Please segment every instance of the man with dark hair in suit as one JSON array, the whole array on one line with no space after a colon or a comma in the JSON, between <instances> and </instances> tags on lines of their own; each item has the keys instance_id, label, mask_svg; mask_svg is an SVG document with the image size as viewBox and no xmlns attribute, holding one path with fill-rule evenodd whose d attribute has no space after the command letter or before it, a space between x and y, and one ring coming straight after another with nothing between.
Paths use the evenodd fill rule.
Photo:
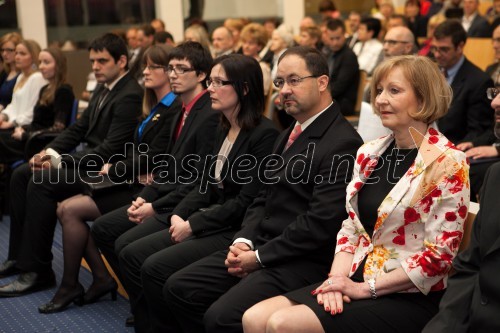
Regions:
<instances>
[{"instance_id":1,"label":"man with dark hair in suit","mask_svg":"<svg viewBox=\"0 0 500 333\"><path fill-rule=\"evenodd\" d=\"M326 46L331 52L327 57L327 61L329 69L330 85L332 98L339 103L341 112L345 116L354 114L360 76L359 71L359 67L357 57L348 45L346 41L345 32L345 26L343 21L339 19L329 19L326 24L326 29L323 40Z\"/></svg>"},{"instance_id":2,"label":"man with dark hair in suit","mask_svg":"<svg viewBox=\"0 0 500 333\"><path fill-rule=\"evenodd\" d=\"M453 91L453 99L448 113L438 121L439 128L444 135L455 144L467 141L473 142L486 131L492 130L493 122L493 115L485 92L488 87L492 87L493 83L490 77L466 58L462 53L466 42L467 36L460 22L456 20L447 20L436 27L431 45L431 49L438 65L445 76Z\"/></svg>"},{"instance_id":3,"label":"man with dark hair in suit","mask_svg":"<svg viewBox=\"0 0 500 333\"><path fill-rule=\"evenodd\" d=\"M500 286L498 280L500 265L500 230L499 226L500 214L498 207L498 189L500 185L500 163L496 163L489 168L485 178L481 194L481 205L480 210L473 223L471 238L468 248L458 255L453 262L455 273L449 278L447 288L440 304L440 312L424 327L423 333L445 333L500 332ZM500 140L500 94L495 90L496 95L491 105L495 112L495 135Z\"/></svg>"},{"instance_id":4,"label":"man with dark hair in suit","mask_svg":"<svg viewBox=\"0 0 500 333\"><path fill-rule=\"evenodd\" d=\"M484 17L479 14L478 10L479 4L479 0L463 0L463 8L462 25L466 32L468 37L478 37L487 38L491 37L491 28L489 23Z\"/></svg>"},{"instance_id":5,"label":"man with dark hair in suit","mask_svg":"<svg viewBox=\"0 0 500 333\"><path fill-rule=\"evenodd\" d=\"M264 187L247 211L240 231L236 233L229 249L217 252L175 273L168 279L164 289L164 296L169 308L164 311L170 325L162 331L175 332L242 332L241 320L244 311L259 301L306 285L311 281L324 278L327 274L333 255L331 244L340 228L342 221L346 218L345 197L346 180L350 179L355 152L362 143L361 138L341 114L338 104L331 98L328 67L324 56L314 48L304 47L291 47L280 57L275 85L280 91L280 97L286 112L295 118L293 125L279 136L263 177Z\"/></svg>"},{"instance_id":6,"label":"man with dark hair in suit","mask_svg":"<svg viewBox=\"0 0 500 333\"><path fill-rule=\"evenodd\" d=\"M0 266L0 276L6 276L21 272L18 279L0 288L0 297L18 296L55 286L55 277L51 267L52 256L51 249L56 220L57 203L84 191L83 177L94 175L107 162L113 162L113 155L122 153L126 142L131 140L140 115L143 92L141 88L128 72L128 52L125 42L118 36L108 33L94 40L89 47L89 58L97 81L101 84L93 95L88 106L76 123L65 130L27 163L14 170L11 182L11 222L9 256L7 261ZM80 151L72 152L82 142L87 147ZM59 156L61 162L57 163Z\"/></svg>"}]
</instances>

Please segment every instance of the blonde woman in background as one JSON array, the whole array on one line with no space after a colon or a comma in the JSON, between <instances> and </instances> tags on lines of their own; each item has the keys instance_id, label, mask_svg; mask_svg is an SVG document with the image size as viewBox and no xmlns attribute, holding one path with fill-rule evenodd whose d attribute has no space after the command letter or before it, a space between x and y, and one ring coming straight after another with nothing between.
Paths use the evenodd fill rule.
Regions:
<instances>
[{"instance_id":1,"label":"blonde woman in background","mask_svg":"<svg viewBox=\"0 0 500 333\"><path fill-rule=\"evenodd\" d=\"M271 70L268 64L262 61L259 55L259 53L266 45L268 41L267 31L265 30L264 26L258 23L251 23L246 25L241 32L240 39L242 43L242 50L244 55L254 58L258 61L262 71L263 75L264 89L264 93L267 95L271 87Z\"/></svg>"},{"instance_id":2,"label":"blonde woman in background","mask_svg":"<svg viewBox=\"0 0 500 333\"><path fill-rule=\"evenodd\" d=\"M37 66L39 54L41 49L37 42L30 40L23 40L15 47L15 65L20 72L15 85L11 103L0 113L0 129L12 129L18 126L28 125L32 122L33 116L33 110L38 99L40 90L47 82L39 71Z\"/></svg>"}]
</instances>

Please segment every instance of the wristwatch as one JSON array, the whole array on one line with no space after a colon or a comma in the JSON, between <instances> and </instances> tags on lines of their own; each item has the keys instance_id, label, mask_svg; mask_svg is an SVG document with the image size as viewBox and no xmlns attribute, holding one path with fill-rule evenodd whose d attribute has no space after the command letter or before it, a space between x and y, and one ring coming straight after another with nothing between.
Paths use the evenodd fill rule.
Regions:
<instances>
[{"instance_id":1,"label":"wristwatch","mask_svg":"<svg viewBox=\"0 0 500 333\"><path fill-rule=\"evenodd\" d=\"M367 284L368 283L371 296L371 297L373 300L377 299L377 297L375 285L375 279L373 278L368 280L367 279Z\"/></svg>"},{"instance_id":2,"label":"wristwatch","mask_svg":"<svg viewBox=\"0 0 500 333\"><path fill-rule=\"evenodd\" d=\"M493 145L496 149L499 156L500 156L500 142L496 142L498 143L494 143Z\"/></svg>"}]
</instances>

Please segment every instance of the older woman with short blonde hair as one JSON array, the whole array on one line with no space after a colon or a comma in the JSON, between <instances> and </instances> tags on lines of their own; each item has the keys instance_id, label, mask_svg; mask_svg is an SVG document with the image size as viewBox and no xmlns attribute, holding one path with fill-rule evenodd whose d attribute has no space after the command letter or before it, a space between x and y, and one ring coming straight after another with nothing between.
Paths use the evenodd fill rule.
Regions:
<instances>
[{"instance_id":1,"label":"older woman with short blonde hair","mask_svg":"<svg viewBox=\"0 0 500 333\"><path fill-rule=\"evenodd\" d=\"M445 290L451 263L459 249L469 202L469 168L465 155L438 131L433 121L445 114L451 100L451 91L436 65L426 57L402 56L389 59L377 68L372 79L372 103L375 111L381 118L383 125L392 130L392 134L367 143L357 151L352 180L347 187L346 206L348 216L337 236L334 260L325 281L259 303L248 310L243 317L244 332L311 332L420 332L428 321L437 313L439 302Z\"/></svg>"}]
</instances>

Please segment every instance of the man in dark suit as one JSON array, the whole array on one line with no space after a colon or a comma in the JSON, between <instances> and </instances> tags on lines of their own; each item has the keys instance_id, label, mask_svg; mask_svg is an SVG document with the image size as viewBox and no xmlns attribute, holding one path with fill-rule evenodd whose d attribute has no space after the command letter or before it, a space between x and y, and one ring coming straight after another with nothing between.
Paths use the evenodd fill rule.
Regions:
<instances>
[{"instance_id":1,"label":"man in dark suit","mask_svg":"<svg viewBox=\"0 0 500 333\"><path fill-rule=\"evenodd\" d=\"M500 163L496 163L490 167L486 175L481 194L481 205L480 210L473 224L472 234L469 247L455 258L453 265L455 272L448 281L448 286L440 304L440 312L428 323L423 332L428 333L500 332L500 285L497 280L500 273L500 211L498 207L498 189L500 185ZM497 95L491 104L495 111L496 119L495 134L500 140L500 95Z\"/></svg>"},{"instance_id":2,"label":"man in dark suit","mask_svg":"<svg viewBox=\"0 0 500 333\"><path fill-rule=\"evenodd\" d=\"M158 214L169 213L195 185L195 180L202 172L205 158L212 150L219 117L219 113L211 108L210 96L206 91L205 81L212 63L211 54L198 43L194 42L186 42L171 50L168 71L172 90L180 97L183 103L183 111L172 123L172 138L166 150L166 165L155 178L152 185L145 187L131 205L125 206L102 216L95 221L91 229L92 236L116 274L120 276L118 254L128 244L158 230L144 230L136 231L135 227L147 218Z\"/></svg>"},{"instance_id":3,"label":"man in dark suit","mask_svg":"<svg viewBox=\"0 0 500 333\"><path fill-rule=\"evenodd\" d=\"M479 0L463 0L463 7L462 26L466 31L468 37L472 37L487 38L491 37L491 28L489 23L484 17L479 14L478 10L479 4Z\"/></svg>"},{"instance_id":4,"label":"man in dark suit","mask_svg":"<svg viewBox=\"0 0 500 333\"><path fill-rule=\"evenodd\" d=\"M89 48L92 69L98 82L102 84L93 95L88 107L74 125L64 131L42 151L13 172L11 183L11 221L9 259L0 268L0 276L6 276L21 271L18 279L0 288L0 297L16 296L55 286L55 278L51 266L52 256L51 249L56 219L57 202L83 192L84 187L80 177L88 176L88 172L99 171L105 162L113 162L113 154L123 154L125 143L131 139L140 114L143 91L127 71L128 67L128 52L124 41L114 34L106 34L92 41ZM72 152L81 142L87 145L82 151ZM60 164L55 160L62 154Z\"/></svg>"},{"instance_id":5,"label":"man in dark suit","mask_svg":"<svg viewBox=\"0 0 500 333\"><path fill-rule=\"evenodd\" d=\"M463 52L467 37L466 33L459 21L449 20L440 24L435 30L431 48L437 62L453 91L453 99L447 114L438 121L439 128L444 135L455 144L467 141L473 141L486 131L491 130L493 123L493 115L485 92L488 87L492 87L493 83L489 76L464 57Z\"/></svg>"},{"instance_id":6,"label":"man in dark suit","mask_svg":"<svg viewBox=\"0 0 500 333\"><path fill-rule=\"evenodd\" d=\"M323 40L332 53L328 55L328 64L330 76L330 84L332 97L340 106L341 113L346 116L354 114L356 102L360 75L358 62L356 56L346 42L345 31L345 26L343 21L338 19L329 19L326 24L326 31Z\"/></svg>"},{"instance_id":7,"label":"man in dark suit","mask_svg":"<svg viewBox=\"0 0 500 333\"><path fill-rule=\"evenodd\" d=\"M341 114L337 102L333 101L330 94L328 68L325 58L315 49L304 47L294 47L288 49L279 59L277 76L274 83L280 90L280 97L287 113L294 117L296 122L278 137L272 156L263 175L265 185L245 214L242 229L234 237L229 250L217 252L173 274L167 281L164 291L165 300L170 307L164 311L171 325L162 330L170 332L200 332L205 330L209 332L242 332L241 319L245 310L263 299L284 293L326 276L333 256L332 246L342 222L346 218L345 205L345 192L346 182L350 177L354 161L341 162L343 158L352 159L362 140Z\"/></svg>"}]
</instances>

